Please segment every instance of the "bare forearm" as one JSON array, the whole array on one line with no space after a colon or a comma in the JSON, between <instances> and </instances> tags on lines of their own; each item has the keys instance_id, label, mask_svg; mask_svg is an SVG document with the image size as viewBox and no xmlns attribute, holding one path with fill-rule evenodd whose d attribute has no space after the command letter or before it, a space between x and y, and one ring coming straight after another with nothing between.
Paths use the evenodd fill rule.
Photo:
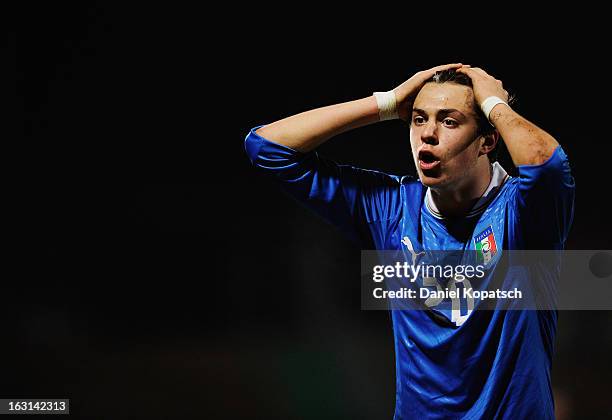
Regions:
<instances>
[{"instance_id":1,"label":"bare forearm","mask_svg":"<svg viewBox=\"0 0 612 420\"><path fill-rule=\"evenodd\" d=\"M260 128L256 132L263 137L273 142L287 146L302 152L311 151L329 139L341 133L379 121L377 101L373 95L362 99L319 108L291 116Z\"/></svg>"},{"instance_id":2,"label":"bare forearm","mask_svg":"<svg viewBox=\"0 0 612 420\"><path fill-rule=\"evenodd\" d=\"M552 154L559 143L549 134L524 118L507 106L501 104L494 107L490 115L490 119L499 132L505 143L515 166L524 165L536 165L544 163Z\"/></svg>"}]
</instances>

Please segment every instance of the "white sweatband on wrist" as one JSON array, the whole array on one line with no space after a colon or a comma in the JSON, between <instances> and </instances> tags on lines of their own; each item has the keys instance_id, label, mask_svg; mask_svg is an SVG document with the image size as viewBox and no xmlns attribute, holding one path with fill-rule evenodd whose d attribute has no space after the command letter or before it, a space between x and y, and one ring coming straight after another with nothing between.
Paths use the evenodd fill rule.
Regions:
<instances>
[{"instance_id":1,"label":"white sweatband on wrist","mask_svg":"<svg viewBox=\"0 0 612 420\"><path fill-rule=\"evenodd\" d=\"M373 94L375 97L377 102L380 121L390 120L399 118L397 110L397 103L394 91L392 90L387 92L374 92Z\"/></svg>"},{"instance_id":2,"label":"white sweatband on wrist","mask_svg":"<svg viewBox=\"0 0 612 420\"><path fill-rule=\"evenodd\" d=\"M490 113L495 106L501 103L502 104L506 104L504 105L509 106L507 102L498 97L494 96L491 96L487 98L480 104L480 106L484 114L490 122Z\"/></svg>"}]
</instances>

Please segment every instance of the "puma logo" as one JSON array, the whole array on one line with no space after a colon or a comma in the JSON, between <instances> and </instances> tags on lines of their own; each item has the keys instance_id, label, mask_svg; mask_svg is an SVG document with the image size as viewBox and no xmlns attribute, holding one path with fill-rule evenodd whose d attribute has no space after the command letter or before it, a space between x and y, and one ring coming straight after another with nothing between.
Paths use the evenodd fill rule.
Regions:
<instances>
[{"instance_id":1,"label":"puma logo","mask_svg":"<svg viewBox=\"0 0 612 420\"><path fill-rule=\"evenodd\" d=\"M412 257L412 265L414 266L416 265L417 257L421 255L424 255L425 253L424 251L417 253L414 250L414 249L413 245L408 236L404 236L401 242L406 246Z\"/></svg>"}]
</instances>

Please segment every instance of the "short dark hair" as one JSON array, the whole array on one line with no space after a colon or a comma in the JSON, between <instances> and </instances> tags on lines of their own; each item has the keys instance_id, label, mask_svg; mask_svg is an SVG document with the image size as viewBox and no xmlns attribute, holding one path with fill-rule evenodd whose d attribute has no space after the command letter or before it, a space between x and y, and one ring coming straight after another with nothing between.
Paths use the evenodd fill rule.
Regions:
<instances>
[{"instance_id":1,"label":"short dark hair","mask_svg":"<svg viewBox=\"0 0 612 420\"><path fill-rule=\"evenodd\" d=\"M472 88L473 87L471 78L463 73L456 72L454 69L450 69L436 72L436 74L424 83L436 83L440 84L445 83L454 83ZM489 134L496 129L492 126L476 102L473 105L476 116L478 129L477 134L479 136ZM495 148L487 154L491 162L497 161L498 151L503 140L500 138ZM507 103L511 105L515 100L514 95L510 95Z\"/></svg>"}]
</instances>

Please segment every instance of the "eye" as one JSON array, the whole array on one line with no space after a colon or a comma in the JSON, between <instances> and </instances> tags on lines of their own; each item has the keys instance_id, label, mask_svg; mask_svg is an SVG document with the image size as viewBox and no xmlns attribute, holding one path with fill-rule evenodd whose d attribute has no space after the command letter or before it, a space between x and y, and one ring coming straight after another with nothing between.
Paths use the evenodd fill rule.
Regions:
<instances>
[{"instance_id":1,"label":"eye","mask_svg":"<svg viewBox=\"0 0 612 420\"><path fill-rule=\"evenodd\" d=\"M424 123L425 121L425 119L421 116L417 115L413 117L413 122L418 125Z\"/></svg>"},{"instance_id":2,"label":"eye","mask_svg":"<svg viewBox=\"0 0 612 420\"><path fill-rule=\"evenodd\" d=\"M443 120L443 124L448 127L454 127L458 126L458 122L449 118L447 118Z\"/></svg>"}]
</instances>

